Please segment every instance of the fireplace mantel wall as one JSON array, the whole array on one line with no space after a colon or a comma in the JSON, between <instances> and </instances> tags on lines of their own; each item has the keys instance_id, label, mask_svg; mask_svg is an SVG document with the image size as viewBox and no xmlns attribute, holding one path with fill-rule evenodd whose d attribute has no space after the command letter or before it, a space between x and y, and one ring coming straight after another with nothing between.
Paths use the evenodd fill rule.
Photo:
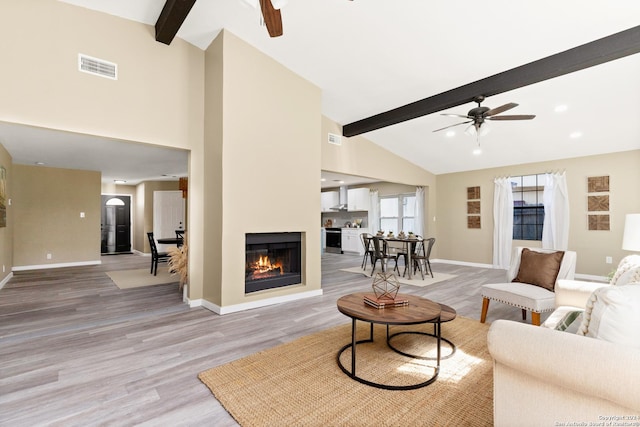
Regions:
<instances>
[{"instance_id":1,"label":"fireplace mantel wall","mask_svg":"<svg viewBox=\"0 0 640 427\"><path fill-rule=\"evenodd\" d=\"M204 299L221 308L320 290L320 180L321 90L225 30L213 42L206 51L205 62L205 186L215 190L206 192L205 210L212 213L205 223L205 277L215 278L204 283ZM244 294L245 233L284 232L303 232L302 245L303 268L301 285Z\"/></svg>"}]
</instances>

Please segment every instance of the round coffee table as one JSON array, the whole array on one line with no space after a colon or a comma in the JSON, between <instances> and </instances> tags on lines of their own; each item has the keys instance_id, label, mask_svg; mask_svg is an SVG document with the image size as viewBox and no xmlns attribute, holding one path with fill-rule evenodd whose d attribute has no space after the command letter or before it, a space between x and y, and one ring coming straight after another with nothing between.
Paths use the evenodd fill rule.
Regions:
<instances>
[{"instance_id":1,"label":"round coffee table","mask_svg":"<svg viewBox=\"0 0 640 427\"><path fill-rule=\"evenodd\" d=\"M406 331L398 332L388 336L388 346L398 353L406 356L423 360L436 360L433 357L421 356L410 354L397 349L391 344L390 340L397 336L407 334L414 334L435 337L439 337L439 339L448 343L451 348L450 354L444 355L439 355L440 359L447 359L454 355L456 348L455 344L449 340L441 336L441 324L447 322L454 320L456 317L457 313L455 309L449 306L443 304L439 304L441 308L440 322L434 323L434 332L432 333L416 331Z\"/></svg>"},{"instance_id":2,"label":"round coffee table","mask_svg":"<svg viewBox=\"0 0 640 427\"><path fill-rule=\"evenodd\" d=\"M337 307L339 311L352 319L352 338L351 343L347 344L340 349L337 355L337 363L343 372L353 379L366 385L389 390L410 390L426 386L434 382L439 374L440 364L441 339L440 328L442 309L441 305L430 300L418 296L403 294L398 294L396 298L408 300L408 305L381 309L370 306L364 302L364 297L368 293L354 293L338 298ZM373 382L358 376L356 372L356 352L357 344L373 342L373 323L387 325L387 344L393 351L403 354L389 345L389 325L410 325L428 323L434 323L434 335L437 340L437 363L432 376L425 381L415 384L398 386ZM370 323L370 334L369 339L356 341L356 324L357 320ZM351 371L344 367L340 359L343 352L351 347Z\"/></svg>"}]
</instances>

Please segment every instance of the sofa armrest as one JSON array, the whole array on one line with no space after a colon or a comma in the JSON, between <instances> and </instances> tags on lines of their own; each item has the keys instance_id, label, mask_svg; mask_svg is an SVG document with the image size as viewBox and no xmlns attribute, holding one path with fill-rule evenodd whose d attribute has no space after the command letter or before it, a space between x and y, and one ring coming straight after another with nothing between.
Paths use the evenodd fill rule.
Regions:
<instances>
[{"instance_id":1,"label":"sofa armrest","mask_svg":"<svg viewBox=\"0 0 640 427\"><path fill-rule=\"evenodd\" d=\"M494 377L499 365L505 365L513 372L520 372L524 378L533 378L550 386L569 391L574 394L580 394L589 396L640 412L640 352L632 348L600 340L506 320L496 320L491 326L488 333L488 349L494 360ZM496 395L496 404L501 397ZM534 404L527 401L522 405ZM495 393L501 392L496 388Z\"/></svg>"},{"instance_id":2,"label":"sofa armrest","mask_svg":"<svg viewBox=\"0 0 640 427\"><path fill-rule=\"evenodd\" d=\"M610 286L606 283L598 282L591 282L572 280L562 279L557 281L555 288L555 307L566 306L570 306L584 309L591 294L597 289L604 286Z\"/></svg>"}]
</instances>

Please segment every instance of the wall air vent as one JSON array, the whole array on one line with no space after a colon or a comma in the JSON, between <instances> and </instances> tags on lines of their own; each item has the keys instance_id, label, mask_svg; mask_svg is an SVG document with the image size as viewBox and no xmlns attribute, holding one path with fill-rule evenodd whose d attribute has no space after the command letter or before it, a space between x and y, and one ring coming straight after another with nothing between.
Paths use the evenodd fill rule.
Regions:
<instances>
[{"instance_id":1,"label":"wall air vent","mask_svg":"<svg viewBox=\"0 0 640 427\"><path fill-rule=\"evenodd\" d=\"M115 80L117 80L117 64L100 59L88 56L83 54L78 54L78 63L79 71Z\"/></svg>"},{"instance_id":2,"label":"wall air vent","mask_svg":"<svg viewBox=\"0 0 640 427\"><path fill-rule=\"evenodd\" d=\"M328 133L328 142L335 145L341 145L342 142L341 137L340 135L335 134L331 133Z\"/></svg>"}]
</instances>

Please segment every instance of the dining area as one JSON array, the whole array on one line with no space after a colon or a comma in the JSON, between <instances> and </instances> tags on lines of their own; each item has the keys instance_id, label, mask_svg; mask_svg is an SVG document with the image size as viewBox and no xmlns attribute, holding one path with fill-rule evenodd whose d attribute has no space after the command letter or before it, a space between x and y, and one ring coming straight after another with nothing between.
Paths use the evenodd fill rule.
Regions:
<instances>
[{"instance_id":1,"label":"dining area","mask_svg":"<svg viewBox=\"0 0 640 427\"><path fill-rule=\"evenodd\" d=\"M364 252L361 267L364 271L371 269L370 276L373 276L379 261L380 269L384 272L389 272L389 260L394 262L392 270L400 274L401 267L403 267L401 275L409 280L413 279L419 271L423 281L426 275L433 277L433 272L430 261L430 255L436 239L432 237L427 238L411 233L406 234L402 231L396 235L392 232L386 234L382 231L378 231L375 235L368 233L361 233L360 237ZM402 264L398 263L402 259Z\"/></svg>"},{"instance_id":2,"label":"dining area","mask_svg":"<svg viewBox=\"0 0 640 427\"><path fill-rule=\"evenodd\" d=\"M171 257L171 252L167 251L159 251L158 245L171 245L180 248L184 245L185 235L185 230L181 229L175 229L175 237L168 237L156 238L153 232L148 232L147 235L151 252L151 265L150 274L157 275L158 264L161 262L168 262Z\"/></svg>"}]
</instances>

